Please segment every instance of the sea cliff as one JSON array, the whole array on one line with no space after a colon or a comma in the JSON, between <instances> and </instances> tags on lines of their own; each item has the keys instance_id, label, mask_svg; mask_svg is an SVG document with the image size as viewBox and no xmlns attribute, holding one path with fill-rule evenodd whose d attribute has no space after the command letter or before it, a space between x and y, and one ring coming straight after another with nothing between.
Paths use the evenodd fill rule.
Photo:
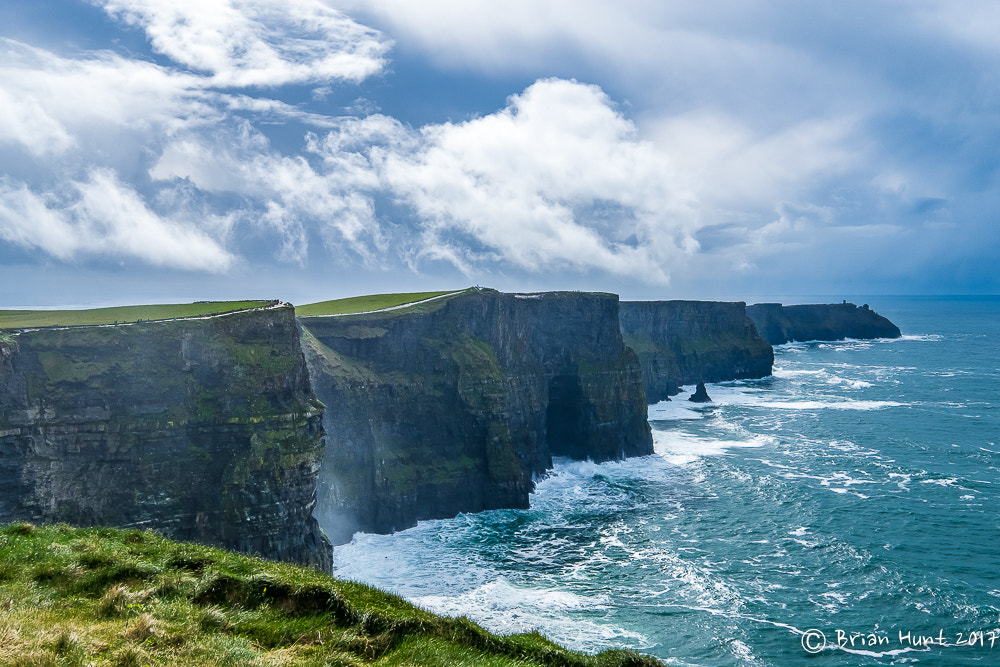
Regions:
<instances>
[{"instance_id":1,"label":"sea cliff","mask_svg":"<svg viewBox=\"0 0 1000 667\"><path fill-rule=\"evenodd\" d=\"M325 421L328 437L316 516L334 543L347 542L355 531L386 532L412 526L419 520L497 508L527 508L533 478L550 468L552 455L603 460L653 453L638 358L623 342L618 322L619 303L616 295L583 293L504 294L491 290L475 289L410 308L343 316L301 317L302 339L317 395L327 406Z\"/></svg>"},{"instance_id":2,"label":"sea cliff","mask_svg":"<svg viewBox=\"0 0 1000 667\"><path fill-rule=\"evenodd\" d=\"M784 306L778 303L765 303L748 306L747 313L756 325L759 332L771 345L778 345L793 341L807 341L816 340L829 341L847 339L899 338L901 334L899 328L889 320L869 308L868 303L860 306L845 301L839 304L816 304Z\"/></svg>"},{"instance_id":3,"label":"sea cliff","mask_svg":"<svg viewBox=\"0 0 1000 667\"><path fill-rule=\"evenodd\" d=\"M653 404L678 393L680 385L765 377L771 374L774 356L772 346L759 335L752 321L748 317L744 302L674 301L621 302L620 322L625 343L635 351L640 361L647 400Z\"/></svg>"},{"instance_id":4,"label":"sea cliff","mask_svg":"<svg viewBox=\"0 0 1000 667\"><path fill-rule=\"evenodd\" d=\"M4 335L0 345L0 524L16 520L155 529L166 536L331 569L332 550L311 515L323 446L322 409L311 388L291 306L280 305L210 317L99 326L41 328Z\"/></svg>"}]
</instances>

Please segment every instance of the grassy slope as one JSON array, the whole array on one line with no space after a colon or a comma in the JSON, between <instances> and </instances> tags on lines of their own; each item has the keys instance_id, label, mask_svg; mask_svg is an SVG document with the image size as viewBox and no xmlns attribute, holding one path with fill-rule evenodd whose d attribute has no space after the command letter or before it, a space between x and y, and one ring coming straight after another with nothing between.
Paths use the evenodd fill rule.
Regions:
<instances>
[{"instance_id":1,"label":"grassy slope","mask_svg":"<svg viewBox=\"0 0 1000 667\"><path fill-rule=\"evenodd\" d=\"M395 308L446 295L462 293L470 290L368 295L314 303L296 307L296 316L303 317L350 314L367 312L390 308Z\"/></svg>"},{"instance_id":2,"label":"grassy slope","mask_svg":"<svg viewBox=\"0 0 1000 667\"><path fill-rule=\"evenodd\" d=\"M403 665L532 666L654 666L661 663L630 652L612 651L593 656L566 651L536 634L496 637L465 619L444 619L414 607L402 599L356 583L340 581L309 569L255 559L199 545L172 542L150 532L13 524L0 529L0 664L16 666L150 665L237 666Z\"/></svg>"},{"instance_id":3,"label":"grassy slope","mask_svg":"<svg viewBox=\"0 0 1000 667\"><path fill-rule=\"evenodd\" d=\"M41 311L19 310L0 310L0 329L12 329L57 326L99 325L129 322L140 320L159 320L191 317L232 312L266 306L272 301L253 301L203 302L188 304L170 304L126 306L96 309L78 310L47 310Z\"/></svg>"}]
</instances>

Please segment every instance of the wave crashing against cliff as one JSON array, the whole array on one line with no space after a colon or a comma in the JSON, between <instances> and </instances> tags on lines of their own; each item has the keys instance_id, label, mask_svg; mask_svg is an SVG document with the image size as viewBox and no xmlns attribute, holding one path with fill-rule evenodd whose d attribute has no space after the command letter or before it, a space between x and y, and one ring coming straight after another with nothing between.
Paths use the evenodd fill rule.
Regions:
<instances>
[{"instance_id":1,"label":"wave crashing against cliff","mask_svg":"<svg viewBox=\"0 0 1000 667\"><path fill-rule=\"evenodd\" d=\"M327 405L326 424L329 440L321 478L317 515L324 530L335 543L347 542L356 531L387 532L413 526L419 520L499 508L527 508L533 478L550 469L553 455L606 460L653 453L640 368L635 354L623 343L618 324L618 296L610 294L555 292L525 295L475 289L411 309L338 316L300 318L307 359L318 396Z\"/></svg>"}]
</instances>

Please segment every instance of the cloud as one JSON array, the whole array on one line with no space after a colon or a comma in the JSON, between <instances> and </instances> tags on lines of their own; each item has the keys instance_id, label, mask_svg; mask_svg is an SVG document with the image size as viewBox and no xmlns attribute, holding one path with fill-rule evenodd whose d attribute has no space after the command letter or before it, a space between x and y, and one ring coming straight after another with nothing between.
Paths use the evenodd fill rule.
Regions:
<instances>
[{"instance_id":1,"label":"cloud","mask_svg":"<svg viewBox=\"0 0 1000 667\"><path fill-rule=\"evenodd\" d=\"M311 269L330 267L480 273L653 284L715 281L774 280L784 272L848 271L850 262L884 276L878 253L906 254L915 272L927 256L959 263L971 244L984 257L996 254L995 220L998 146L996 11L989 2L848 3L848 8L753 1L711 6L626 0L611 5L597 0L411 2L402 0L89 0L119 23L142 30L153 53L135 54L133 35L69 56L0 38L0 237L10 248L29 248L66 262L105 257L183 269L227 271L242 260L290 262ZM465 122L411 125L430 106ZM79 44L101 44L104 25L78 29ZM391 40L398 39L397 72L387 66Z\"/></svg>"},{"instance_id":2,"label":"cloud","mask_svg":"<svg viewBox=\"0 0 1000 667\"><path fill-rule=\"evenodd\" d=\"M210 74L214 86L264 86L341 80L357 82L380 71L390 44L375 31L356 22L316 0L219 0L208 2L201 0L91 0L109 14L146 32L154 50L193 70Z\"/></svg>"},{"instance_id":3,"label":"cloud","mask_svg":"<svg viewBox=\"0 0 1000 667\"><path fill-rule=\"evenodd\" d=\"M105 140L111 134L138 133L127 143L134 144L140 135L153 132L159 135L187 126L210 124L219 118L197 77L176 73L151 63L123 58L106 51L75 59L65 58L12 40L0 39L0 115L6 122L0 123L0 141L19 144L35 157L46 158L81 149L92 155L96 145L89 140Z\"/></svg>"},{"instance_id":4,"label":"cloud","mask_svg":"<svg viewBox=\"0 0 1000 667\"><path fill-rule=\"evenodd\" d=\"M433 3L415 3L410 0L332 0L334 4L368 18L398 39L401 47L421 54L441 69L478 72L490 75L513 73L541 76L564 75L603 83L604 88L644 106L654 105L676 114L701 105L730 113L750 113L755 117L788 117L808 108L812 114L882 95L863 72L852 71L855 63L845 64L837 30L865 32L866 25L854 25L856 15L878 14L871 23L892 15L888 10L829 11L815 5L803 10L794 3L732 0L714 3L657 3L646 0L621 0L612 4L601 0L513 0L501 3L484 0L443 0Z\"/></svg>"},{"instance_id":5,"label":"cloud","mask_svg":"<svg viewBox=\"0 0 1000 667\"><path fill-rule=\"evenodd\" d=\"M248 121L217 127L214 133L184 132L168 141L148 173L155 183L167 186L184 182L216 198L235 193L245 202L240 220L278 233L278 256L304 265L312 236L316 233L339 264L351 260L344 250L370 267L406 260L416 267L428 260L443 260L466 272L509 265L537 273L564 268L585 272L595 270L652 282L665 282L673 266L698 247L693 235L699 224L689 193L682 188L666 154L638 138L636 128L598 87L549 78L512 97L506 109L465 123L432 125L415 130L390 117L376 114L360 118L329 118L334 129L321 136L308 133L303 154L283 155ZM411 211L413 215L382 222L378 211L395 201L394 213Z\"/></svg>"},{"instance_id":6,"label":"cloud","mask_svg":"<svg viewBox=\"0 0 1000 667\"><path fill-rule=\"evenodd\" d=\"M525 67L544 59L551 61L567 49L586 45L606 55L608 48L619 54L631 50L638 53L655 34L651 27L661 25L666 17L680 13L662 6L657 7L645 0L623 0L612 5L600 0L509 0L501 4L484 0L438 0L433 3L415 3L409 0L331 0L337 6L391 27L392 33L422 49L442 64L491 70Z\"/></svg>"},{"instance_id":7,"label":"cloud","mask_svg":"<svg viewBox=\"0 0 1000 667\"><path fill-rule=\"evenodd\" d=\"M349 262L342 252L346 250L365 263L373 264L386 247L371 197L381 187L365 156L341 150L327 154L321 165L312 165L304 155L284 155L273 149L267 139L247 121L228 127L220 127L210 136L200 133L188 133L170 141L148 173L155 182L169 184L182 180L211 195L236 194L245 202L241 217L245 224L274 230L280 239L279 258L301 264L306 263L310 232L315 231L338 262ZM316 136L308 135L307 151L315 152Z\"/></svg>"},{"instance_id":8,"label":"cloud","mask_svg":"<svg viewBox=\"0 0 1000 667\"><path fill-rule=\"evenodd\" d=\"M264 15L278 6L248 3L251 16L269 23L258 25L251 19L243 28L264 30L263 37L279 38L277 30L295 28L294 21L315 21L316 38L289 38L276 56L302 57L283 70L266 58L234 61L212 76L199 75L101 50L70 59L12 40L0 39L0 146L17 147L32 159L7 151L0 175L12 200L6 203L3 240L69 260L83 255L128 257L175 268L223 271L233 266L235 257L211 231L220 220L227 227L269 228L278 232L278 257L292 262L304 262L311 228L334 250L346 245L366 259L381 242L370 201L346 190L349 183L329 184L300 156L284 156L272 151L256 126L276 122L340 128L337 118L303 111L280 100L222 93L215 86L233 83L239 77L273 76L271 81L362 76L373 68L350 69L348 60L333 57L351 36L364 40L375 34L314 3L304 2L289 8L281 20ZM180 21L197 33L189 39L208 38L199 21L212 21L220 7L210 2L202 13L192 4L180 4L182 10L192 12L191 21ZM156 206L156 199L170 199L172 190L187 191L172 207ZM13 216L15 211L42 217L37 229ZM241 202L207 196L228 191L245 197ZM136 241L145 235L154 240L155 253ZM127 227L121 220L126 211L136 214L133 227ZM207 220L204 233L183 220ZM179 252L172 238L190 246L190 253ZM71 206L53 202L71 196L77 198ZM175 217L162 218L153 211L170 210ZM228 45L240 53L246 50L231 40ZM270 67L269 72L252 69L257 65ZM245 31L234 38L252 40ZM312 51L304 43L316 42Z\"/></svg>"},{"instance_id":9,"label":"cloud","mask_svg":"<svg viewBox=\"0 0 1000 667\"><path fill-rule=\"evenodd\" d=\"M62 260L73 260L83 256L137 259L152 265L188 270L225 272L238 260L214 238L191 222L163 217L152 211L135 191L107 170L94 169L87 180L70 183L67 192L39 194L30 190L26 184L0 180L0 238L24 247L39 249ZM225 221L214 220L217 226L225 228Z\"/></svg>"},{"instance_id":10,"label":"cloud","mask_svg":"<svg viewBox=\"0 0 1000 667\"><path fill-rule=\"evenodd\" d=\"M564 266L580 270L596 269L653 281L667 281L671 261L697 248L692 233L698 223L687 193L680 189L669 160L651 144L638 139L634 125L618 112L598 87L565 80L540 80L510 100L506 109L465 123L427 126L421 129L421 146L410 153L386 153L378 166L385 184L414 209L421 222L422 244L419 254L464 266L469 259L507 262L532 271L545 271Z\"/></svg>"},{"instance_id":11,"label":"cloud","mask_svg":"<svg viewBox=\"0 0 1000 667\"><path fill-rule=\"evenodd\" d=\"M960 5L944 0L928 0L911 8L924 30L939 34L943 34L955 42L958 46L982 51L993 56L1000 55L1000 46L996 39L996 29L1000 22L1000 7L990 0L967 0Z\"/></svg>"},{"instance_id":12,"label":"cloud","mask_svg":"<svg viewBox=\"0 0 1000 667\"><path fill-rule=\"evenodd\" d=\"M0 40L0 119L0 144L8 145L1 173L3 197L0 221L0 238L12 244L41 251L64 261L98 257L138 260L151 265L187 270L226 271L234 265L236 256L225 248L223 240L231 223L229 213L211 214L195 207L175 208L168 214L147 199L158 194L135 183L136 167L158 150L161 143L175 133L213 127L227 116L219 95L204 89L202 78L107 52L95 52L79 58L67 58L11 40ZM23 153L10 152L9 147L19 148Z\"/></svg>"},{"instance_id":13,"label":"cloud","mask_svg":"<svg viewBox=\"0 0 1000 667\"><path fill-rule=\"evenodd\" d=\"M702 212L708 218L720 214L711 210L714 206L724 215L731 215L735 209L747 212L772 211L776 202L795 197L808 197L816 186L865 168L872 158L858 118L851 116L809 119L768 132L756 130L740 119L716 113L700 111L665 117L647 124L647 131L653 142L664 151L669 150L677 169L702 204Z\"/></svg>"},{"instance_id":14,"label":"cloud","mask_svg":"<svg viewBox=\"0 0 1000 667\"><path fill-rule=\"evenodd\" d=\"M16 97L16 91L5 85L0 90L0 141L21 144L30 153L36 156L50 155L63 152L74 145L74 139L60 121L47 111L36 97Z\"/></svg>"}]
</instances>

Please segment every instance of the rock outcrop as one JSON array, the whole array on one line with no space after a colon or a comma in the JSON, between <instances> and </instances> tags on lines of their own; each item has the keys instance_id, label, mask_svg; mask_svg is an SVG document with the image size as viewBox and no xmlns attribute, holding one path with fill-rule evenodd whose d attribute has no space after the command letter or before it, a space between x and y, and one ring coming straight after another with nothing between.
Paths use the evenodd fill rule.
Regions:
<instances>
[{"instance_id":1,"label":"rock outcrop","mask_svg":"<svg viewBox=\"0 0 1000 667\"><path fill-rule=\"evenodd\" d=\"M322 409L311 389L292 307L278 306L211 317L108 326L37 329L4 336L0 344L0 524L21 519L37 523L66 522L77 526L151 527L167 536L310 565L327 570L332 567L332 550L311 515L323 446Z\"/></svg>"},{"instance_id":2,"label":"rock outcrop","mask_svg":"<svg viewBox=\"0 0 1000 667\"><path fill-rule=\"evenodd\" d=\"M552 455L603 460L653 453L638 359L623 343L618 324L618 299L616 295L583 293L505 294L490 290L475 289L413 308L353 315L300 318L303 342L317 394L327 407L325 422L328 435L316 516L334 543L347 542L355 531L387 532L412 526L419 520L497 508L526 508L534 477L550 468Z\"/></svg>"},{"instance_id":3,"label":"rock outcrop","mask_svg":"<svg viewBox=\"0 0 1000 667\"><path fill-rule=\"evenodd\" d=\"M859 307L846 301L840 304L819 304L784 306L778 303L765 303L749 306L746 311L756 325L759 332L771 345L778 345L793 341L809 341L813 340L830 341L848 339L898 338L901 334L899 328L886 318L876 313L866 304Z\"/></svg>"},{"instance_id":4,"label":"rock outcrop","mask_svg":"<svg viewBox=\"0 0 1000 667\"><path fill-rule=\"evenodd\" d=\"M645 302L621 302L621 328L625 343L635 351L640 361L648 402L655 403L677 394L681 385L765 377L771 374L773 363L773 349L758 333L753 323L747 316L745 302L673 301L649 301Z\"/></svg>"},{"instance_id":5,"label":"rock outcrop","mask_svg":"<svg viewBox=\"0 0 1000 667\"><path fill-rule=\"evenodd\" d=\"M696 391L687 399L691 402L702 403L712 402L712 400L707 392L704 382L699 382L696 387Z\"/></svg>"}]
</instances>

